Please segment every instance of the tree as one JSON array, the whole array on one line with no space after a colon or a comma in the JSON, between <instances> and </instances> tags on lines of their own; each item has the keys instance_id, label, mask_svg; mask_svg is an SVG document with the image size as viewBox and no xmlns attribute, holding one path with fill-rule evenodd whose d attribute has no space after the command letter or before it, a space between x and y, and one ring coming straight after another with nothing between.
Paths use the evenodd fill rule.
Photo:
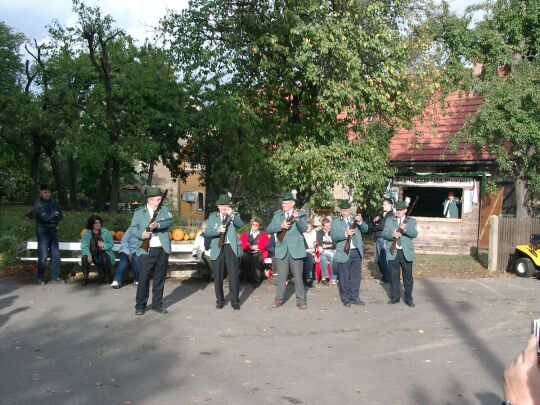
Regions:
<instances>
[{"instance_id":1,"label":"tree","mask_svg":"<svg viewBox=\"0 0 540 405\"><path fill-rule=\"evenodd\" d=\"M20 170L24 160L21 152L28 149L21 145L18 129L19 109L24 102L23 94L24 94L23 86L24 68L21 60L20 49L25 40L24 35L16 32L1 21L0 22L0 75L0 148L1 152L0 157L0 202L4 196L12 197L22 190L28 180L24 170Z\"/></svg>"},{"instance_id":2,"label":"tree","mask_svg":"<svg viewBox=\"0 0 540 405\"><path fill-rule=\"evenodd\" d=\"M495 156L502 174L511 175L516 181L517 217L530 216L532 212L532 198L539 193L537 154L540 148L538 112L540 83L538 73L538 58L540 54L540 3L536 1L516 0L498 0L487 2L468 11L484 10L484 18L472 28L466 27L455 31L462 33L463 45L460 49L455 48L457 54L465 62L481 63L482 69L481 75L477 78L477 90L484 96L485 100L477 115L469 119L464 128L455 141L464 138L476 145L480 149L486 149Z\"/></svg>"},{"instance_id":3,"label":"tree","mask_svg":"<svg viewBox=\"0 0 540 405\"><path fill-rule=\"evenodd\" d=\"M518 217L532 213L532 203L535 195L540 195L540 161L538 157L540 153L540 61L524 62L507 77L496 77L486 83L482 90L484 102L478 113L467 121L464 131L468 139L472 141L480 148L488 148L491 153L497 160L500 170L516 179L516 197L519 206L516 213Z\"/></svg>"},{"instance_id":4,"label":"tree","mask_svg":"<svg viewBox=\"0 0 540 405\"><path fill-rule=\"evenodd\" d=\"M371 121L382 123L385 127L407 126L436 88L437 72L431 60L425 56L430 41L414 30L421 18L423 3L407 1L388 2L384 1L257 1L195 0L179 14L171 13L163 22L163 32L187 86L212 95L213 100L220 98L234 100L244 108L242 116L253 117L250 121L256 125L247 127L238 121L237 128L245 127L241 133L260 150L254 156L263 162L267 180L280 179L269 190L297 188L300 201L308 201L318 192L327 193L335 186L331 168L341 171L343 166L352 163L373 169L388 160L388 137L375 138L387 145L367 140L374 132L368 130ZM343 179L359 200L364 198L372 183L386 184L387 171L366 170L365 175ZM243 163L234 159L225 162L232 179L249 177ZM232 131L222 131L218 115L211 121L216 136L229 136ZM373 143L379 146L370 153L359 153L351 147L369 148ZM356 144L347 145L352 130L360 135ZM213 173L206 172L207 187ZM200 108L210 108L211 103L202 103ZM223 166L214 166L212 170L223 170ZM227 137L217 143L227 144ZM192 142L199 145L198 138Z\"/></svg>"}]
</instances>

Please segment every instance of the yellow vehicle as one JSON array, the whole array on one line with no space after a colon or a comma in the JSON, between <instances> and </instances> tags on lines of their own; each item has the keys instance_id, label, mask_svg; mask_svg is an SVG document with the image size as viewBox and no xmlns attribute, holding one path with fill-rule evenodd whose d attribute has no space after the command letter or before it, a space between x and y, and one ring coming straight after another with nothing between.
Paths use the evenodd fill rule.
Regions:
<instances>
[{"instance_id":1,"label":"yellow vehicle","mask_svg":"<svg viewBox=\"0 0 540 405\"><path fill-rule=\"evenodd\" d=\"M530 243L527 245L517 245L514 256L514 263L513 267L516 274L521 277L531 277L536 271L540 271L540 234L530 234Z\"/></svg>"}]
</instances>

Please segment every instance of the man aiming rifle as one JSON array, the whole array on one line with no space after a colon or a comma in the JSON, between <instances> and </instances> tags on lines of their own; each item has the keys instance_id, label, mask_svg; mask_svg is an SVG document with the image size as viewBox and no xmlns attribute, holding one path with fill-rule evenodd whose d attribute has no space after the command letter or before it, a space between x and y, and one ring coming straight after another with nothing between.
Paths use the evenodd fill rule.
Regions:
<instances>
[{"instance_id":1,"label":"man aiming rifle","mask_svg":"<svg viewBox=\"0 0 540 405\"><path fill-rule=\"evenodd\" d=\"M402 271L404 290L404 302L410 307L415 307L412 295L414 281L412 272L415 253L413 239L417 237L416 220L408 216L417 200L408 208L404 201L398 201L395 206L396 211L395 216L387 218L383 231L381 236L387 241L387 255L390 274L390 299L387 304L397 304L400 300L400 267Z\"/></svg>"},{"instance_id":2,"label":"man aiming rifle","mask_svg":"<svg viewBox=\"0 0 540 405\"><path fill-rule=\"evenodd\" d=\"M171 251L171 245L168 231L173 222L172 217L167 206L163 205L163 200L167 193L162 194L158 188L147 188L144 192L146 204L135 211L131 224L130 230L135 237L141 241L141 245L137 251L140 269L136 297L135 315L144 315L149 295L150 276L153 275L152 299L152 310L161 314L167 314L167 310L163 308L162 300L168 262L168 257Z\"/></svg>"}]
</instances>

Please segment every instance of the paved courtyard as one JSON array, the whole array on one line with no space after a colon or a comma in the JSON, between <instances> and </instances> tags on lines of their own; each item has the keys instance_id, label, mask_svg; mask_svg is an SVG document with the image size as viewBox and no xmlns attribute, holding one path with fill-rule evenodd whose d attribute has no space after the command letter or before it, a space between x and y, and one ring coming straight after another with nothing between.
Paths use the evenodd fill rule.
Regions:
<instances>
[{"instance_id":1,"label":"paved courtyard","mask_svg":"<svg viewBox=\"0 0 540 405\"><path fill-rule=\"evenodd\" d=\"M79 283L39 286L26 281L0 280L0 402L9 404L315 404L497 404L501 398L501 376L504 365L522 349L530 331L530 321L539 316L539 280L508 277L492 279L428 279L415 282L415 309L408 308L405 304L387 305L387 292L373 280L363 281L361 295L367 306L346 308L339 302L335 285L308 290L308 309L302 312L296 308L294 296L281 308L271 309L275 286L266 283L256 290L244 284L241 292L242 310L234 312L230 305L221 310L215 309L213 285L199 280L168 281L165 288L165 305L170 312L164 316L150 311L140 318L134 315L135 286L129 285L117 291L96 282L83 288Z\"/></svg>"}]
</instances>

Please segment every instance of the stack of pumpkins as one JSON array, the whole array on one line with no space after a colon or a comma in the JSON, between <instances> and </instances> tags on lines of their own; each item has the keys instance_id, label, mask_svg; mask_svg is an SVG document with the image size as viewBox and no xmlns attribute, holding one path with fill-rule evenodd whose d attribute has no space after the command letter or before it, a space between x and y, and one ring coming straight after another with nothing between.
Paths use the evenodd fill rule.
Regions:
<instances>
[{"instance_id":1,"label":"stack of pumpkins","mask_svg":"<svg viewBox=\"0 0 540 405\"><path fill-rule=\"evenodd\" d=\"M191 230L192 231L185 231L181 228L177 228L170 232L170 236L171 240L176 241L185 241L194 240L196 236L196 235L195 231Z\"/></svg>"}]
</instances>

